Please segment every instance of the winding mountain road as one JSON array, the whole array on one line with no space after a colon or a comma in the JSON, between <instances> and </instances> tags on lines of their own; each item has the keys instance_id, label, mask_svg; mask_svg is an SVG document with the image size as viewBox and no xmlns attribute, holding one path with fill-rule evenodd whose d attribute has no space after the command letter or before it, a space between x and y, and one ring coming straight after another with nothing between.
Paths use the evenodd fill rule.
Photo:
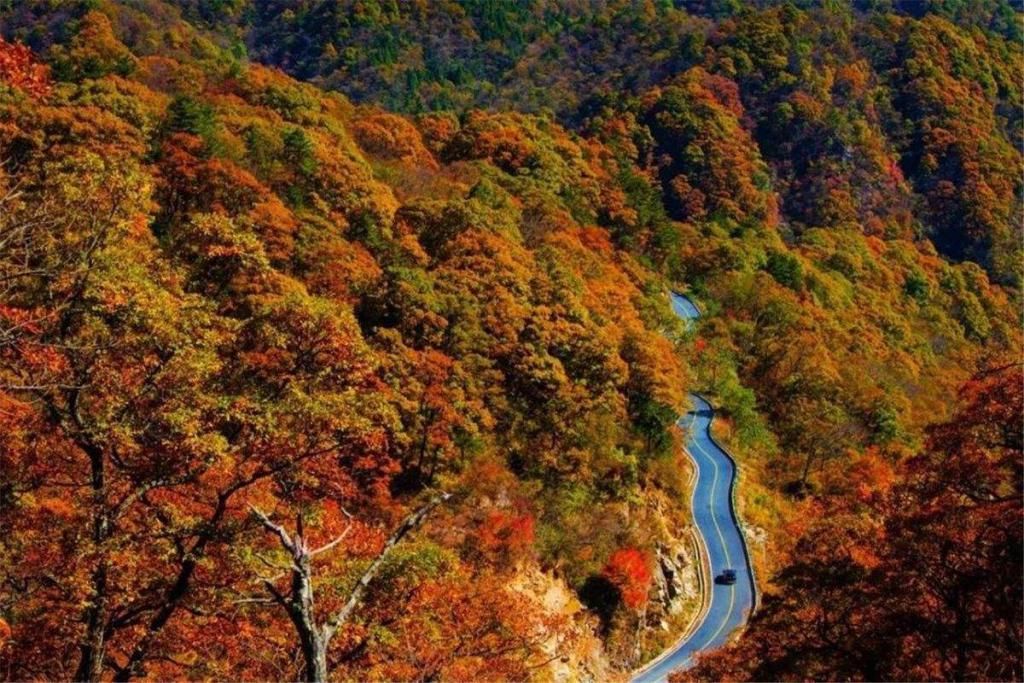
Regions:
<instances>
[{"instance_id":1,"label":"winding mountain road","mask_svg":"<svg viewBox=\"0 0 1024 683\"><path fill-rule=\"evenodd\" d=\"M693 520L710 557L711 577L718 577L726 567L736 570L737 579L735 585L712 583L710 605L697 626L689 636L665 652L638 672L632 680L637 683L662 683L673 670L691 666L693 655L723 645L734 630L744 625L754 605L755 588L746 545L733 507L732 490L735 480L735 462L714 441L709 431L715 412L706 400L695 394L689 394L694 409L679 418L678 424L687 430L688 438L686 448L696 466L697 475L692 500ZM687 320L695 320L700 314L692 301L681 295L671 292L671 304L676 315Z\"/></svg>"}]
</instances>

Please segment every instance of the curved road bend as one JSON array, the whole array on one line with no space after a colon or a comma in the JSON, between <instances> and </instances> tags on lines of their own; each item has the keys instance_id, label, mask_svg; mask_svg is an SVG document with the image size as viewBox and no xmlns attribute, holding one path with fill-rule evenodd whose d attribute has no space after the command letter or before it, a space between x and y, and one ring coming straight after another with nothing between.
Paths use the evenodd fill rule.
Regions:
<instances>
[{"instance_id":1,"label":"curved road bend","mask_svg":"<svg viewBox=\"0 0 1024 683\"><path fill-rule=\"evenodd\" d=\"M732 505L732 489L735 478L735 465L731 458L712 441L709 430L714 414L712 406L699 395L689 394L694 408L676 422L688 432L687 449L696 466L697 473L692 502L694 522L710 557L711 575L716 578L726 568L736 569L737 582L730 586L712 583L710 606L700 622L688 638L672 647L635 675L633 681L637 683L662 683L673 670L690 666L693 655L725 644L732 632L745 623L754 604L754 584L744 539ZM671 292L671 304L676 315L689 321L699 317L699 312L690 299Z\"/></svg>"}]
</instances>

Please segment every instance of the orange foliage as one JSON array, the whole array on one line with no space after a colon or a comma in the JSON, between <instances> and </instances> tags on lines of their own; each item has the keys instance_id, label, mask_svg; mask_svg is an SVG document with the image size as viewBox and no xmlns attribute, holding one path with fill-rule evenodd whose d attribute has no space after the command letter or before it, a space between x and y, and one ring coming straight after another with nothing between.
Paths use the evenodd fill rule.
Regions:
<instances>
[{"instance_id":1,"label":"orange foliage","mask_svg":"<svg viewBox=\"0 0 1024 683\"><path fill-rule=\"evenodd\" d=\"M517 516L503 511L492 511L486 518L480 529L478 536L482 548L487 551L492 552L499 550L506 550L514 552L519 552L531 546L534 540L535 521L532 515L526 514Z\"/></svg>"},{"instance_id":2,"label":"orange foliage","mask_svg":"<svg viewBox=\"0 0 1024 683\"><path fill-rule=\"evenodd\" d=\"M477 111L410 118L363 107L230 53L182 21L194 4L241 12L246 2L184 3L183 15L162 5L99 1L47 49L55 77L71 81L52 98L49 75L24 46L0 41L0 83L27 94L0 96L0 233L0 557L18 559L0 568L0 640L7 677L25 679L294 680L297 643L287 615L248 600L259 573L287 557L248 514L257 505L283 520L302 519L311 544L324 544L351 529L337 552L319 556L316 605L326 611L344 604L360 571L384 548L384 533L423 490L442 487L458 495L387 558L331 652L334 679L519 680L537 676L571 629L516 583L543 563L572 586L594 577L631 610L646 605L657 535L648 500L672 506L674 425L692 378L720 402L752 474L779 488L746 508L800 544L781 598L753 628L774 653L824 633L822 653L835 642L916 648L913 666L880 673L904 678L1018 676L987 661L948 668L939 636L953 631L946 596L964 597L981 643L1019 642L1013 590L958 593L957 576L1016 577L1019 510L1019 387L983 377L966 387L957 421L934 428L921 455L901 463L943 404L944 391L983 354L995 355L1016 338L1007 295L976 266L945 261L918 231L933 219L955 249L963 222L970 258L1008 254L1017 154L1005 144L1002 91L1015 92L979 34L952 50L936 49L960 35L942 22L877 22L866 29L895 32L884 49L845 65L800 35L815 28L794 6L751 11L711 26L698 20L702 59L671 58L637 80L650 90L589 100L572 131L547 115ZM688 283L708 304L693 342L672 317L663 293ZM765 667L762 677L883 678L862 664L885 660L874 652L839 669L815 661L796 671ZM68 3L0 3L0 22L26 7L42 30L71 15ZM402 49L385 74L420 78L415 55ZM912 623L931 626L913 638L887 628L918 607ZM902 580L928 601L898 604ZM860 54L831 24L843 60ZM528 48L521 71L532 72L539 54ZM916 52L938 40L932 65ZM881 65L892 46L906 63ZM350 61L331 45L324 62ZM673 37L658 54L680 54Z\"/></svg>"},{"instance_id":3,"label":"orange foliage","mask_svg":"<svg viewBox=\"0 0 1024 683\"><path fill-rule=\"evenodd\" d=\"M397 159L410 164L436 170L439 166L424 145L419 132L406 118L383 112L373 112L355 121L352 125L352 131L359 144L370 153L384 158Z\"/></svg>"}]
</instances>

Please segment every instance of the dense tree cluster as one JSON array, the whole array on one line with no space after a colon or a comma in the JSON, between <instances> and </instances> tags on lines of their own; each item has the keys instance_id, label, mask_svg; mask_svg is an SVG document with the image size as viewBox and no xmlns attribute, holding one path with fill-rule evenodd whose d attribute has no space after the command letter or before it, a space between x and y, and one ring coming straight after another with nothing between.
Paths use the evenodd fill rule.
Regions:
<instances>
[{"instance_id":1,"label":"dense tree cluster","mask_svg":"<svg viewBox=\"0 0 1024 683\"><path fill-rule=\"evenodd\" d=\"M972 379L961 391L961 404L950 421L930 428L926 449L897 468L872 454L864 455L845 484L847 490L823 499L820 517L802 533L797 549L798 559L778 577L780 594L767 600L740 646L706 656L696 668L675 680L784 680L807 679L884 680L1019 680L1023 674L1019 646L1024 634L1021 621L1024 598L1018 577L1024 545L1022 530L1022 449L1021 416L1024 412L1024 374L1019 365L996 369Z\"/></svg>"},{"instance_id":2,"label":"dense tree cluster","mask_svg":"<svg viewBox=\"0 0 1024 683\"><path fill-rule=\"evenodd\" d=\"M231 49L348 95L405 111L466 110L479 106L555 112L565 121L581 124L606 104L637 96L695 66L728 80L747 107L748 124L775 177L785 216L798 228L857 222L874 232L910 234L926 229L944 255L981 263L1003 281L1019 280L1023 263L1019 241L1007 226L1022 219L1015 198L1020 195L1021 93L1016 75L1022 70L1020 17L1007 0L960 2L874 0L839 3L716 0L712 2L580 2L473 0L415 3L374 0L233 1L209 3L173 2L188 18L217 30ZM130 69L131 56L111 51L108 46L76 68ZM42 9L26 7L20 35L38 48L51 38L38 30ZM701 202L684 183L667 200ZM693 149L674 163L708 164L712 159L693 159ZM167 15L163 5L149 13ZM132 23L151 23L145 14Z\"/></svg>"},{"instance_id":3,"label":"dense tree cluster","mask_svg":"<svg viewBox=\"0 0 1024 683\"><path fill-rule=\"evenodd\" d=\"M669 421L643 417L680 411L687 377L662 324L670 318L658 275L613 246L593 218L608 211L597 152L544 120L483 115L448 128L446 119L413 122L328 95L262 67L239 65L212 48L211 58L135 54L117 36L133 14L87 13L73 38L52 48L55 83L47 82L24 47L4 48L0 193L0 422L2 426L3 611L5 676L85 679L151 677L294 678L301 674L520 678L550 658L546 651L568 627L508 581L520 562L540 563L578 583L597 573L620 546L650 551L660 532L637 507L645 492L676 486L683 473L654 464L675 457ZM394 543L387 536L438 489L451 495ZM311 643L321 649L320 659L301 660Z\"/></svg>"},{"instance_id":4,"label":"dense tree cluster","mask_svg":"<svg viewBox=\"0 0 1024 683\"><path fill-rule=\"evenodd\" d=\"M531 679L595 632L618 667L631 667L655 572L654 550L687 523L687 473L674 424L690 387L708 393L721 408L722 436L743 461L742 516L769 534L765 609L741 648L705 660L694 677L1019 678L1020 606L1020 357L1022 65L1018 17L1000 1L912 3L610 3L162 1L31 2L0 4L0 522L0 666L6 678ZM538 569L568 584L590 613L554 610L520 580ZM668 309L668 289L688 289L704 307L700 322L685 329Z\"/></svg>"}]
</instances>

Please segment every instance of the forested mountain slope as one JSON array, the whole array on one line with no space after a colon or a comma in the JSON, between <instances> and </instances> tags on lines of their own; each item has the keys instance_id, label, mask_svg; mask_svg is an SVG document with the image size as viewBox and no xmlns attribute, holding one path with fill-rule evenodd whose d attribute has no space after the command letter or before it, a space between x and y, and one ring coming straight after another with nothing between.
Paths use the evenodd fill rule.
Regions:
<instances>
[{"instance_id":1,"label":"forested mountain slope","mask_svg":"<svg viewBox=\"0 0 1024 683\"><path fill-rule=\"evenodd\" d=\"M693 604L673 619L656 600L660 557L687 524L687 467L672 427L688 388L707 392L722 407L727 439L742 461L741 513L762 539L753 554L778 605L763 618L780 635L797 632L787 599L803 590L789 565L826 573L830 523L871 546L868 530L893 529L893 554L854 558L870 570L938 538L917 516L944 504L957 460L994 452L988 423L949 434L958 388L974 376L1020 377L1021 52L1013 10L983 1L969 14L946 2L932 8L703 4L684 10L664 4L314 3L92 1L0 3L0 204L0 516L7 532L0 541L0 658L6 678L292 678L303 675L299 633L260 577L283 591L288 559L255 510L316 547L347 536L312 561L318 619L340 611L401 520L443 492L453 494L391 552L329 646L327 666L335 679L542 679L563 667L604 677L636 665L670 640ZM793 665L721 662L713 675L986 677L984 670L923 663L877 671L800 659L802 640L778 639ZM998 522L1019 511L1020 479L1009 432L978 496L995 496ZM1016 658L1020 594L1006 589L994 658ZM963 390L985 416L1015 410L1017 395L976 379ZM684 332L668 310L667 289L689 289L707 308L697 329ZM974 573L1010 582L1004 554L963 559ZM914 635L927 644L946 626L945 614ZM858 590L875 575L851 572L843 585ZM963 621L964 644L979 636L979 621ZM964 527L975 530L975 508L963 507ZM875 612L896 623L894 601Z\"/></svg>"},{"instance_id":2,"label":"forested mountain slope","mask_svg":"<svg viewBox=\"0 0 1024 683\"><path fill-rule=\"evenodd\" d=\"M451 129L446 118L414 124L378 110L362 109L260 66L242 66L199 41L189 47L198 56L138 56L117 39L117 10L85 14L73 39L52 52L69 80L24 89L9 75L3 94L2 326L4 583L3 616L14 632L4 651L6 676L52 678L130 676L289 679L299 675L287 613L270 603L258 577L274 575L283 558L252 515L250 505L290 528L300 514L310 543L318 547L355 524L344 546L315 560L317 609L325 617L340 606L392 527L435 488L454 494L417 539L390 556L356 620L340 632L332 653L333 674L390 679L430 675L521 678L548 660L549 641L571 650L576 633L592 630L510 588L510 574L523 564L556 568L573 586L601 573L618 552L644 557L664 535L658 519L683 521L683 477L667 429L689 379L665 333L671 320L658 275L618 249L594 222L622 193L598 182L606 173L598 150L539 120L482 116L472 125ZM518 173L490 136L490 128L508 129L531 159L533 173Z\"/></svg>"},{"instance_id":3,"label":"forested mountain slope","mask_svg":"<svg viewBox=\"0 0 1024 683\"><path fill-rule=\"evenodd\" d=\"M561 120L578 124L628 95L637 96L688 68L700 66L735 83L760 149L777 177L784 216L796 229L856 221L874 231L928 232L942 254L981 263L1006 282L1021 275L1020 243L1006 227L1022 218L1013 198L1019 194L1019 151L1022 141L1019 74L1022 69L1020 15L1004 2L816 3L761 2L747 8L741 2L671 3L460 0L430 3L238 0L218 4L180 2L187 15L219 28L232 23L253 57L354 97L413 112L437 108L462 111L477 106L555 112Z\"/></svg>"}]
</instances>

